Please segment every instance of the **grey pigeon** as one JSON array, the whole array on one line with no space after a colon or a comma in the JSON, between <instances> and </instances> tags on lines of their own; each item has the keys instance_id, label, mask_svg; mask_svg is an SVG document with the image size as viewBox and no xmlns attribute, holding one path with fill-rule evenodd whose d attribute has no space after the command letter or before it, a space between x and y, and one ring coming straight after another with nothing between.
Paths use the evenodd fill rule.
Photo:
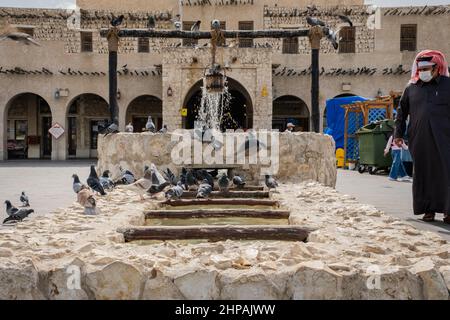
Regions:
<instances>
[{"instance_id":1,"label":"grey pigeon","mask_svg":"<svg viewBox=\"0 0 450 320\"><path fill-rule=\"evenodd\" d=\"M29 202L29 198L28 197L25 193L24 191L21 193L20 200L22 202L22 206L24 207L28 207L30 206Z\"/></svg>"},{"instance_id":2,"label":"grey pigeon","mask_svg":"<svg viewBox=\"0 0 450 320\"><path fill-rule=\"evenodd\" d=\"M119 128L117 124L115 123L111 123L111 124L102 130L102 133L106 135L113 134L113 133L117 133L119 132Z\"/></svg>"},{"instance_id":3,"label":"grey pigeon","mask_svg":"<svg viewBox=\"0 0 450 320\"><path fill-rule=\"evenodd\" d=\"M306 19L308 24L312 26L324 26L326 25L325 22L322 21L316 18L308 17Z\"/></svg>"},{"instance_id":4,"label":"grey pigeon","mask_svg":"<svg viewBox=\"0 0 450 320\"><path fill-rule=\"evenodd\" d=\"M244 188L246 183L240 176L236 175L237 176L234 176L232 180L234 185L236 185L237 188L240 189Z\"/></svg>"},{"instance_id":5,"label":"grey pigeon","mask_svg":"<svg viewBox=\"0 0 450 320\"><path fill-rule=\"evenodd\" d=\"M26 33L18 32L11 32L0 36L0 41L8 39L27 45L28 45L32 44L38 46L42 46L35 40L34 40L32 36Z\"/></svg>"},{"instance_id":6,"label":"grey pigeon","mask_svg":"<svg viewBox=\"0 0 450 320\"><path fill-rule=\"evenodd\" d=\"M278 188L278 184L274 178L269 175L265 175L265 183L266 185L269 189L270 192L270 189L276 189L277 186Z\"/></svg>"},{"instance_id":7,"label":"grey pigeon","mask_svg":"<svg viewBox=\"0 0 450 320\"><path fill-rule=\"evenodd\" d=\"M211 193L213 189L206 179L200 184L200 185L197 191L197 198L208 198Z\"/></svg>"},{"instance_id":8,"label":"grey pigeon","mask_svg":"<svg viewBox=\"0 0 450 320\"><path fill-rule=\"evenodd\" d=\"M90 168L90 174L87 180L87 183L90 188L95 191L101 194L102 195L106 195L106 194L103 187L100 182L94 165L91 165Z\"/></svg>"},{"instance_id":9,"label":"grey pigeon","mask_svg":"<svg viewBox=\"0 0 450 320\"><path fill-rule=\"evenodd\" d=\"M110 172L109 170L105 170L99 180L104 189L108 190L112 190L114 187L114 183L110 177Z\"/></svg>"},{"instance_id":10,"label":"grey pigeon","mask_svg":"<svg viewBox=\"0 0 450 320\"><path fill-rule=\"evenodd\" d=\"M170 185L170 183L166 181L166 182L163 183L159 185L155 184L151 185L147 192L148 193L152 195L154 195L163 192L166 187Z\"/></svg>"},{"instance_id":11,"label":"grey pigeon","mask_svg":"<svg viewBox=\"0 0 450 320\"><path fill-rule=\"evenodd\" d=\"M129 133L133 133L134 132L134 128L132 124L133 123L129 123L125 128L125 132Z\"/></svg>"},{"instance_id":12,"label":"grey pigeon","mask_svg":"<svg viewBox=\"0 0 450 320\"><path fill-rule=\"evenodd\" d=\"M204 180L206 179L210 185L214 188L214 179L212 175L205 169L201 169L199 172L202 178L202 180Z\"/></svg>"},{"instance_id":13,"label":"grey pigeon","mask_svg":"<svg viewBox=\"0 0 450 320\"><path fill-rule=\"evenodd\" d=\"M32 213L35 211L32 209L26 209L24 208L18 209L12 205L10 201L6 200L5 202L6 206L6 211L8 215L8 217L3 221L3 225L9 222L18 222L23 220L27 217Z\"/></svg>"},{"instance_id":14,"label":"grey pigeon","mask_svg":"<svg viewBox=\"0 0 450 320\"><path fill-rule=\"evenodd\" d=\"M150 29L154 29L156 26L156 21L154 16L152 15L148 17L147 26Z\"/></svg>"},{"instance_id":15,"label":"grey pigeon","mask_svg":"<svg viewBox=\"0 0 450 320\"><path fill-rule=\"evenodd\" d=\"M220 28L220 21L216 19L214 20L213 20L211 25L214 30L219 30Z\"/></svg>"},{"instance_id":16,"label":"grey pigeon","mask_svg":"<svg viewBox=\"0 0 450 320\"><path fill-rule=\"evenodd\" d=\"M189 188L187 181L187 172L186 168L183 167L181 171L180 177L180 181L182 184L185 190L188 190Z\"/></svg>"},{"instance_id":17,"label":"grey pigeon","mask_svg":"<svg viewBox=\"0 0 450 320\"><path fill-rule=\"evenodd\" d=\"M196 32L200 30L201 21L199 20L197 21L192 25L191 30L192 32Z\"/></svg>"},{"instance_id":18,"label":"grey pigeon","mask_svg":"<svg viewBox=\"0 0 450 320\"><path fill-rule=\"evenodd\" d=\"M76 193L78 193L81 189L82 191L83 185L80 180L77 174L73 174L72 176L73 180L73 191Z\"/></svg>"},{"instance_id":19,"label":"grey pigeon","mask_svg":"<svg viewBox=\"0 0 450 320\"><path fill-rule=\"evenodd\" d=\"M176 21L174 22L175 30L179 31L180 29L181 31L182 25L182 23L180 21Z\"/></svg>"},{"instance_id":20,"label":"grey pigeon","mask_svg":"<svg viewBox=\"0 0 450 320\"><path fill-rule=\"evenodd\" d=\"M123 22L124 18L124 15L120 15L119 17L114 17L113 15L113 19L111 21L111 25L115 27L116 27L120 26Z\"/></svg>"},{"instance_id":21,"label":"grey pigeon","mask_svg":"<svg viewBox=\"0 0 450 320\"><path fill-rule=\"evenodd\" d=\"M174 186L178 184L178 181L175 175L170 169L171 168L167 168L166 171L163 171L163 174L168 181Z\"/></svg>"},{"instance_id":22,"label":"grey pigeon","mask_svg":"<svg viewBox=\"0 0 450 320\"><path fill-rule=\"evenodd\" d=\"M151 163L150 167L152 184L160 185L166 182L166 180L153 163Z\"/></svg>"},{"instance_id":23,"label":"grey pigeon","mask_svg":"<svg viewBox=\"0 0 450 320\"><path fill-rule=\"evenodd\" d=\"M338 15L339 18L344 22L348 23L350 27L353 27L353 24L349 17L344 15Z\"/></svg>"},{"instance_id":24,"label":"grey pigeon","mask_svg":"<svg viewBox=\"0 0 450 320\"><path fill-rule=\"evenodd\" d=\"M178 184L172 187L168 190L166 191L165 195L166 199L170 200L171 199L179 199L182 197L184 190L181 182L178 182Z\"/></svg>"},{"instance_id":25,"label":"grey pigeon","mask_svg":"<svg viewBox=\"0 0 450 320\"><path fill-rule=\"evenodd\" d=\"M85 207L84 213L87 215L95 215L97 214L96 201L94 197L92 195L88 197L85 203Z\"/></svg>"},{"instance_id":26,"label":"grey pigeon","mask_svg":"<svg viewBox=\"0 0 450 320\"><path fill-rule=\"evenodd\" d=\"M339 46L338 44L338 40L337 36L338 32L335 32L327 27L323 29L326 37L332 44L335 50L337 50Z\"/></svg>"},{"instance_id":27,"label":"grey pigeon","mask_svg":"<svg viewBox=\"0 0 450 320\"><path fill-rule=\"evenodd\" d=\"M198 183L194 175L194 173L192 169L190 170L188 170L186 176L186 181L188 186L188 190L191 186L197 186Z\"/></svg>"},{"instance_id":28,"label":"grey pigeon","mask_svg":"<svg viewBox=\"0 0 450 320\"><path fill-rule=\"evenodd\" d=\"M225 192L227 192L229 187L229 182L230 182L228 177L224 172L219 179L218 182L219 187L220 191Z\"/></svg>"},{"instance_id":29,"label":"grey pigeon","mask_svg":"<svg viewBox=\"0 0 450 320\"><path fill-rule=\"evenodd\" d=\"M149 115L148 120L145 127L147 131L152 132L154 133L156 129L156 127L152 120L152 117L150 116Z\"/></svg>"},{"instance_id":30,"label":"grey pigeon","mask_svg":"<svg viewBox=\"0 0 450 320\"><path fill-rule=\"evenodd\" d=\"M136 180L134 175L131 171L127 170L123 170L121 166L119 166L119 169L122 175L118 183L124 184L126 185L134 183Z\"/></svg>"},{"instance_id":31,"label":"grey pigeon","mask_svg":"<svg viewBox=\"0 0 450 320\"><path fill-rule=\"evenodd\" d=\"M163 127L157 132L159 133L163 133L163 134L168 132L168 130L167 125L163 125Z\"/></svg>"}]
</instances>

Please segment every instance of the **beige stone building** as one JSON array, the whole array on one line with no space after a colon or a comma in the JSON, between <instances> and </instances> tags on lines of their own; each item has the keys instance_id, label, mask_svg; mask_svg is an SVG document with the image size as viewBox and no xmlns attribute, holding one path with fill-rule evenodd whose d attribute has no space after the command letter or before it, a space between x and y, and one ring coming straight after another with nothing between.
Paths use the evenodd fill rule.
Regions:
<instances>
[{"instance_id":1,"label":"beige stone building","mask_svg":"<svg viewBox=\"0 0 450 320\"><path fill-rule=\"evenodd\" d=\"M111 15L125 14L123 28L146 29L149 15L155 15L157 29L174 29L173 20L180 14L185 29L189 29L193 22L201 20L201 30L209 30L212 19L220 19L225 29L277 29L306 28L306 15L318 16L335 28L344 27L341 32L340 48L336 50L323 39L320 60L321 70L320 103L322 123L326 99L342 95L357 95L373 97L380 93L386 94L393 90L402 90L407 83L413 58L419 50L433 48L450 55L450 6L393 8L374 10L358 0L336 1L314 1L316 8L306 8L312 1L273 0L183 0L181 4L176 0L78 0L79 11L7 8L0 8L0 22L11 24L33 35L43 46L27 46L7 40L0 42L0 159L25 158L47 158L55 160L96 157L98 127L109 117L108 104L108 53L106 40L100 37L99 30L108 26ZM250 128L284 128L288 121L296 122L298 130L308 131L311 127L310 45L307 38L292 39L227 39L228 47L219 49L217 55L218 62L226 67L231 97L228 122L231 127ZM210 49L205 41L196 42L171 39L122 38L119 51L118 92L120 126L122 131L127 123L132 122L136 131L140 131L148 115L152 115L158 127L166 124L170 129L192 127L199 101L201 81L205 69L210 62ZM48 129L58 123L65 132L57 139L48 134ZM348 27L337 18L336 14L347 14L353 22L353 27ZM182 109L187 109L187 116L181 114Z\"/></svg>"}]
</instances>

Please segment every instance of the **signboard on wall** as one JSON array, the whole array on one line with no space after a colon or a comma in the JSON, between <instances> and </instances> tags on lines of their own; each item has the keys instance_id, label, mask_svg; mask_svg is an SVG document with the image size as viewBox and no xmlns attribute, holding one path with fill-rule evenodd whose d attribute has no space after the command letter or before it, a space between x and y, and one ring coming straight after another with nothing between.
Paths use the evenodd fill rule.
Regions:
<instances>
[{"instance_id":1,"label":"signboard on wall","mask_svg":"<svg viewBox=\"0 0 450 320\"><path fill-rule=\"evenodd\" d=\"M60 124L56 123L49 129L48 133L49 132L55 139L58 139L63 135L65 131Z\"/></svg>"}]
</instances>

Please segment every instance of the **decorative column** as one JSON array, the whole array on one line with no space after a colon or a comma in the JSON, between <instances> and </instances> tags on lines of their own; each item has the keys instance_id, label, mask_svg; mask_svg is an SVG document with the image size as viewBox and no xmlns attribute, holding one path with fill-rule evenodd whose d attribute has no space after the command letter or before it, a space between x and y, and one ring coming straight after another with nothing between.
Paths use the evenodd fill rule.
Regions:
<instances>
[{"instance_id":1,"label":"decorative column","mask_svg":"<svg viewBox=\"0 0 450 320\"><path fill-rule=\"evenodd\" d=\"M119 30L117 27L112 27L109 31L107 36L109 53L109 106L111 118L111 123L116 123L114 124L119 125L119 108L117 100L117 74L118 52L119 38L118 34Z\"/></svg>"},{"instance_id":2,"label":"decorative column","mask_svg":"<svg viewBox=\"0 0 450 320\"><path fill-rule=\"evenodd\" d=\"M312 121L313 132L320 133L320 120L319 97L319 62L320 40L324 36L323 32L322 27L318 26L313 26L309 31L309 38L311 46L311 99Z\"/></svg>"}]
</instances>

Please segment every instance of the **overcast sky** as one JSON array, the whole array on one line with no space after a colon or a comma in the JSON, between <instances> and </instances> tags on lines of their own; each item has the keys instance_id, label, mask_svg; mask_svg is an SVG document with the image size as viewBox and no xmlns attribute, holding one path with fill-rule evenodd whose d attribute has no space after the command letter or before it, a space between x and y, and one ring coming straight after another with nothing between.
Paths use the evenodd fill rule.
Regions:
<instances>
[{"instance_id":1,"label":"overcast sky","mask_svg":"<svg viewBox=\"0 0 450 320\"><path fill-rule=\"evenodd\" d=\"M73 8L75 5L75 0L0 0L0 7L31 7L54 8ZM400 6L423 5L450 4L450 0L364 0L368 4L373 4L381 6Z\"/></svg>"}]
</instances>

